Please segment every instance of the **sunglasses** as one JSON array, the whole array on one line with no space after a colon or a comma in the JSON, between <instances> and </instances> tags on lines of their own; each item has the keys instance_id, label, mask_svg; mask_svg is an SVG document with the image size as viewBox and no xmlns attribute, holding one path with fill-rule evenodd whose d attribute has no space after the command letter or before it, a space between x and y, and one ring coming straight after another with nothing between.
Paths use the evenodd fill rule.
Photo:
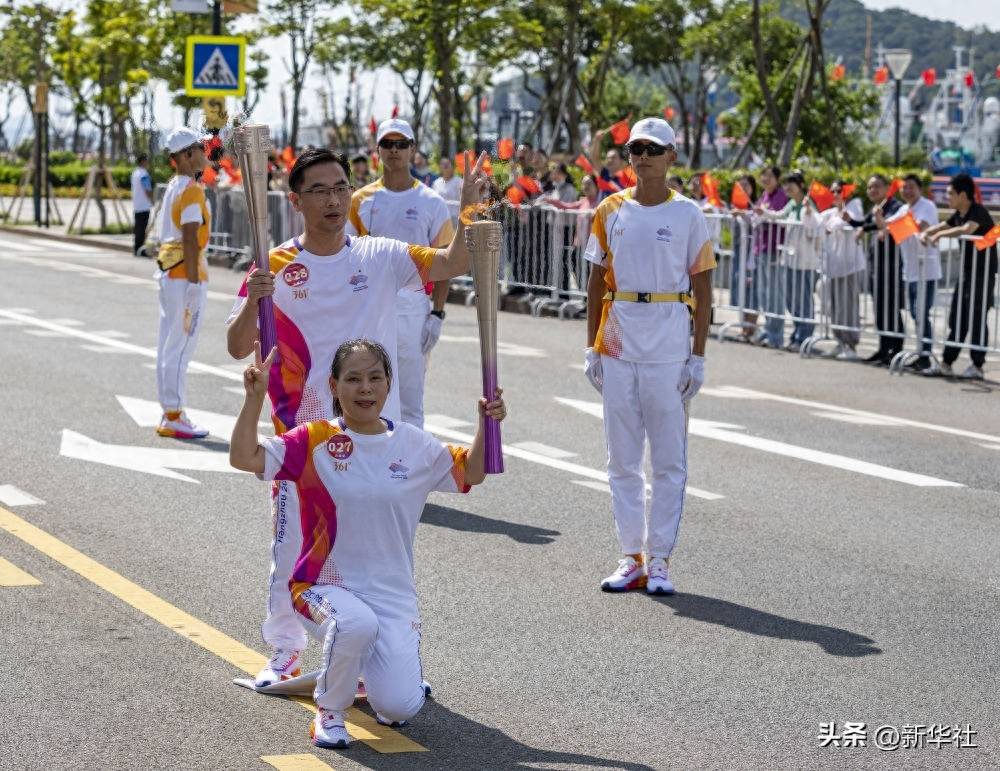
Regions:
<instances>
[{"instance_id":1,"label":"sunglasses","mask_svg":"<svg viewBox=\"0 0 1000 771\"><path fill-rule=\"evenodd\" d=\"M652 143L634 142L627 145L625 149L630 156L639 157L645 153L648 157L657 157L665 154L668 148L665 146Z\"/></svg>"},{"instance_id":2,"label":"sunglasses","mask_svg":"<svg viewBox=\"0 0 1000 771\"><path fill-rule=\"evenodd\" d=\"M382 139L378 144L381 149L391 149L404 150L412 146L412 141L408 139L393 140L391 139Z\"/></svg>"}]
</instances>

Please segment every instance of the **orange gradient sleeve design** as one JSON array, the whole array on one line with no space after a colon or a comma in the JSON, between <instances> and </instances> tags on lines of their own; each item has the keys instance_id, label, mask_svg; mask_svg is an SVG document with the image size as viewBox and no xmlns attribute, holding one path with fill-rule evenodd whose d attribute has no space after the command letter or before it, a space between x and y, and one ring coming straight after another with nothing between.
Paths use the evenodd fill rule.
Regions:
<instances>
[{"instance_id":1,"label":"orange gradient sleeve design","mask_svg":"<svg viewBox=\"0 0 1000 771\"><path fill-rule=\"evenodd\" d=\"M429 276L438 249L431 247L413 245L409 245L408 249L410 257L416 267L422 283L426 283L430 280Z\"/></svg>"}]
</instances>

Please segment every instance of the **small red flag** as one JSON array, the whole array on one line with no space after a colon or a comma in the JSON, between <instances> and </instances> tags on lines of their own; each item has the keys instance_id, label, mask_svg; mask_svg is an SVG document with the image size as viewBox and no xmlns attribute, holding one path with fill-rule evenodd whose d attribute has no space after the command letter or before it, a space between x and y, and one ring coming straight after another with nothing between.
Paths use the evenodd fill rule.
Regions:
<instances>
[{"instance_id":1,"label":"small red flag","mask_svg":"<svg viewBox=\"0 0 1000 771\"><path fill-rule=\"evenodd\" d=\"M741 209L749 209L751 203L748 195L741 185L738 182L733 185L731 196L731 203L734 208Z\"/></svg>"},{"instance_id":2,"label":"small red flag","mask_svg":"<svg viewBox=\"0 0 1000 771\"><path fill-rule=\"evenodd\" d=\"M843 201L847 201L851 196L857 188L857 184L846 184L842 185L841 192L841 197Z\"/></svg>"},{"instance_id":3,"label":"small red flag","mask_svg":"<svg viewBox=\"0 0 1000 771\"><path fill-rule=\"evenodd\" d=\"M497 148L498 157L502 160L508 160L512 158L514 154L514 142L512 138L504 137L499 140Z\"/></svg>"},{"instance_id":4,"label":"small red flag","mask_svg":"<svg viewBox=\"0 0 1000 771\"><path fill-rule=\"evenodd\" d=\"M588 174L594 175L594 168L586 156L581 153L574 161L575 165L582 169Z\"/></svg>"},{"instance_id":5,"label":"small red flag","mask_svg":"<svg viewBox=\"0 0 1000 771\"><path fill-rule=\"evenodd\" d=\"M631 166L627 166L617 175L619 184L624 188L635 186L637 182L637 178L635 174L634 170Z\"/></svg>"},{"instance_id":6,"label":"small red flag","mask_svg":"<svg viewBox=\"0 0 1000 771\"><path fill-rule=\"evenodd\" d=\"M976 247L980 251L986 249L1000 241L1000 225L995 225L982 237L974 242Z\"/></svg>"},{"instance_id":7,"label":"small red flag","mask_svg":"<svg viewBox=\"0 0 1000 771\"><path fill-rule=\"evenodd\" d=\"M710 204L717 207L722 207L722 202L719 195L718 182L709 174L707 173L702 175L701 180L702 191Z\"/></svg>"},{"instance_id":8,"label":"small red flag","mask_svg":"<svg viewBox=\"0 0 1000 771\"><path fill-rule=\"evenodd\" d=\"M525 194L520 188L515 185L511 185L506 192L506 197L513 205L518 206L525 200Z\"/></svg>"},{"instance_id":9,"label":"small red flag","mask_svg":"<svg viewBox=\"0 0 1000 771\"><path fill-rule=\"evenodd\" d=\"M375 137L377 133L377 124L375 120L374 115L370 120L369 127L369 131L372 137Z\"/></svg>"},{"instance_id":10,"label":"small red flag","mask_svg":"<svg viewBox=\"0 0 1000 771\"><path fill-rule=\"evenodd\" d=\"M218 175L213 166L207 165L202 172L200 180L203 184L210 185L214 185L218 179Z\"/></svg>"},{"instance_id":11,"label":"small red flag","mask_svg":"<svg viewBox=\"0 0 1000 771\"><path fill-rule=\"evenodd\" d=\"M831 207L834 203L835 197L831 190L826 186L818 181L813 181L809 189L809 196L815 203L819 211L823 211Z\"/></svg>"},{"instance_id":12,"label":"small red flag","mask_svg":"<svg viewBox=\"0 0 1000 771\"><path fill-rule=\"evenodd\" d=\"M521 175L516 180L515 184L522 188L527 194L532 196L540 194L542 192L541 188L534 179L526 175Z\"/></svg>"},{"instance_id":13,"label":"small red flag","mask_svg":"<svg viewBox=\"0 0 1000 771\"><path fill-rule=\"evenodd\" d=\"M883 66L875 70L873 78L873 82L877 85L885 84L889 78L889 72L888 68Z\"/></svg>"},{"instance_id":14,"label":"small red flag","mask_svg":"<svg viewBox=\"0 0 1000 771\"><path fill-rule=\"evenodd\" d=\"M667 121L671 121L674 117L676 113L673 107L668 104L663 110L664 117Z\"/></svg>"},{"instance_id":15,"label":"small red flag","mask_svg":"<svg viewBox=\"0 0 1000 771\"><path fill-rule=\"evenodd\" d=\"M845 77L846 73L846 67L842 64L836 64L832 69L830 76L832 81L840 81Z\"/></svg>"},{"instance_id":16,"label":"small red flag","mask_svg":"<svg viewBox=\"0 0 1000 771\"><path fill-rule=\"evenodd\" d=\"M898 191L903 187L903 180L900 178L896 178L892 180L892 181L888 189L887 198L891 198L895 196Z\"/></svg>"},{"instance_id":17,"label":"small red flag","mask_svg":"<svg viewBox=\"0 0 1000 771\"><path fill-rule=\"evenodd\" d=\"M919 226L911 212L907 212L905 216L887 223L887 228L892 236L897 245L920 232Z\"/></svg>"},{"instance_id":18,"label":"small red flag","mask_svg":"<svg viewBox=\"0 0 1000 771\"><path fill-rule=\"evenodd\" d=\"M630 129L627 117L614 124L608 129L614 143L621 146L627 142L630 134Z\"/></svg>"},{"instance_id":19,"label":"small red flag","mask_svg":"<svg viewBox=\"0 0 1000 771\"><path fill-rule=\"evenodd\" d=\"M935 68L929 68L924 70L921 74L924 83L928 88L934 85L936 81L936 72Z\"/></svg>"},{"instance_id":20,"label":"small red flag","mask_svg":"<svg viewBox=\"0 0 1000 771\"><path fill-rule=\"evenodd\" d=\"M964 80L966 87L970 88L970 89L975 87L975 77L974 73L970 69L965 75Z\"/></svg>"}]
</instances>

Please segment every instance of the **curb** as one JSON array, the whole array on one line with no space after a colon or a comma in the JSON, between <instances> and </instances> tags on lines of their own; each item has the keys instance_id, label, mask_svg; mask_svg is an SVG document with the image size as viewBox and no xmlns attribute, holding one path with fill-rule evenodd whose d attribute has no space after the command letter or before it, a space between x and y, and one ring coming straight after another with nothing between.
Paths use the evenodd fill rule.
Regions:
<instances>
[{"instance_id":1,"label":"curb","mask_svg":"<svg viewBox=\"0 0 1000 771\"><path fill-rule=\"evenodd\" d=\"M119 242L82 236L75 236L33 227L16 226L0 224L0 231L4 232L24 234L82 245L94 246L124 252L128 254L132 253L131 246Z\"/></svg>"}]
</instances>

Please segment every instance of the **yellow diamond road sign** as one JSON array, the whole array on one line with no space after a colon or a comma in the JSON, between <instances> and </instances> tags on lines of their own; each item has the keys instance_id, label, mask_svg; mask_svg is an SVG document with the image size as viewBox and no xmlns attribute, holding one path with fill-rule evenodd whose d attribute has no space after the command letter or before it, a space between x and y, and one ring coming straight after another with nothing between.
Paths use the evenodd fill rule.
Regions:
<instances>
[{"instance_id":1,"label":"yellow diamond road sign","mask_svg":"<svg viewBox=\"0 0 1000 771\"><path fill-rule=\"evenodd\" d=\"M241 37L215 36L188 36L187 41L185 67L185 93L190 96L245 96L245 55L246 39Z\"/></svg>"}]
</instances>

